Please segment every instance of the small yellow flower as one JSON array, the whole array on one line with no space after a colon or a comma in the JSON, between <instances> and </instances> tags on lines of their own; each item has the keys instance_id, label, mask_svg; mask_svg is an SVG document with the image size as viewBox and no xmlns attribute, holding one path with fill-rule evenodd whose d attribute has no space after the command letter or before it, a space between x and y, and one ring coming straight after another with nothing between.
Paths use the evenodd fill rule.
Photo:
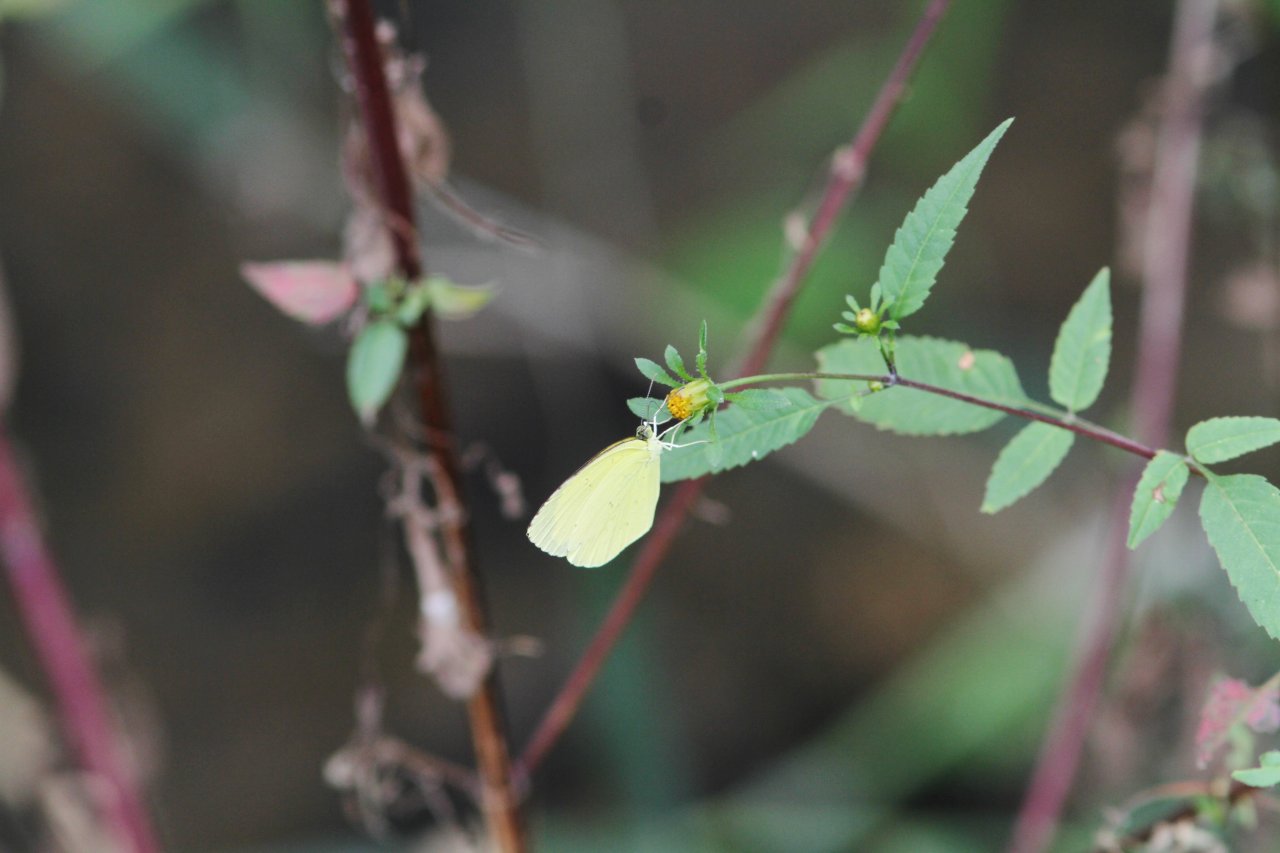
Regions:
<instances>
[{"instance_id":1,"label":"small yellow flower","mask_svg":"<svg viewBox=\"0 0 1280 853\"><path fill-rule=\"evenodd\" d=\"M708 379L699 378L672 390L666 397L666 405L672 416L679 420L684 420L712 405L708 391L713 385Z\"/></svg>"}]
</instances>

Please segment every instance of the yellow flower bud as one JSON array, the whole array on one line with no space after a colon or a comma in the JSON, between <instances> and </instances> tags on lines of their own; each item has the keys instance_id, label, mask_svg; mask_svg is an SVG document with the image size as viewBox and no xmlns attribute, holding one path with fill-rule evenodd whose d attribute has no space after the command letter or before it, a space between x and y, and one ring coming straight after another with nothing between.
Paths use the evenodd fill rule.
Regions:
<instances>
[{"instance_id":1,"label":"yellow flower bud","mask_svg":"<svg viewBox=\"0 0 1280 853\"><path fill-rule=\"evenodd\" d=\"M666 405L672 416L679 420L684 420L710 406L711 402L709 394L712 384L709 380L700 378L672 390L666 397Z\"/></svg>"},{"instance_id":2,"label":"yellow flower bud","mask_svg":"<svg viewBox=\"0 0 1280 853\"><path fill-rule=\"evenodd\" d=\"M857 329L864 333L871 334L878 331L881 324L881 320L880 316L869 308L862 308L857 312L854 324Z\"/></svg>"}]
</instances>

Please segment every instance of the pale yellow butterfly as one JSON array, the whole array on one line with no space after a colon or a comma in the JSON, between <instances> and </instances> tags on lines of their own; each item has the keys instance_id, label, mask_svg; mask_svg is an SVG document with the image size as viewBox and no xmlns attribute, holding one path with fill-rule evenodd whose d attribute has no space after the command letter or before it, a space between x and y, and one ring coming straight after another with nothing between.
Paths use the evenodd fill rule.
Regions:
<instances>
[{"instance_id":1,"label":"pale yellow butterfly","mask_svg":"<svg viewBox=\"0 0 1280 853\"><path fill-rule=\"evenodd\" d=\"M649 423L639 426L636 436L612 444L592 458L558 488L536 513L528 529L528 537L537 547L554 556L564 557L575 566L596 567L609 562L625 548L649 530L652 525L660 487L660 454L671 446L663 442Z\"/></svg>"}]
</instances>

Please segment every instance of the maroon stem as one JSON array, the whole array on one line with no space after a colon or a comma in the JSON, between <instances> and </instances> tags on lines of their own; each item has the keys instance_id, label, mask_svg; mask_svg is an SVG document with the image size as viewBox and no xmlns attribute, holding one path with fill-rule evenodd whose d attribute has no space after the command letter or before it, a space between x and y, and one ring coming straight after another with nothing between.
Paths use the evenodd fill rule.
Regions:
<instances>
[{"instance_id":1,"label":"maroon stem","mask_svg":"<svg viewBox=\"0 0 1280 853\"><path fill-rule=\"evenodd\" d=\"M901 376L887 376L879 378L886 386L897 385L916 389L1005 413L1011 415L1048 424L1112 446L1147 459L1153 458L1157 452L1154 448L1093 424L1086 424L1007 405L927 383L915 381Z\"/></svg>"},{"instance_id":2,"label":"maroon stem","mask_svg":"<svg viewBox=\"0 0 1280 853\"><path fill-rule=\"evenodd\" d=\"M1144 241L1141 305L1137 365L1131 401L1137 438L1157 447L1165 443L1171 418L1181 341L1194 194L1205 101L1209 83L1217 0L1179 0L1176 7L1162 120L1157 137L1157 148ZM1127 490L1117 496L1111 518L1110 549L1091 597L1094 618L1079 640L1076 664L1044 742L1016 824L1009 849L1015 853L1033 853L1044 849L1052 839L1075 774L1091 717L1102 691L1105 671L1119 627L1128 571L1128 554L1123 545L1128 499L1137 475L1126 478Z\"/></svg>"},{"instance_id":3,"label":"maroon stem","mask_svg":"<svg viewBox=\"0 0 1280 853\"><path fill-rule=\"evenodd\" d=\"M910 78L922 55L925 47L950 5L950 0L933 0L926 9L850 145L836 154L827 186L803 242L783 276L776 282L759 315L762 319L752 335L752 346L735 375L748 376L762 371L807 274L852 193L861 186L870 156L893 112L899 104Z\"/></svg>"},{"instance_id":4,"label":"maroon stem","mask_svg":"<svg viewBox=\"0 0 1280 853\"><path fill-rule=\"evenodd\" d=\"M373 15L368 0L336 0L344 51L355 82L355 92L380 198L391 231L400 272L408 279L419 278L424 271L417 244L412 190L397 141L396 120L384 72L382 54L375 37ZM436 495L442 520L441 535L455 590L471 629L482 636L488 632L488 618L479 575L476 570L460 488L459 467L454 449L452 420L442 363L436 348L430 312L410 332L409 374L429 436L435 437L429 450L439 462L440 478ZM504 853L515 853L529 849L520 800L513 783L505 717L495 668L466 703L481 782L482 804L492 842Z\"/></svg>"},{"instance_id":5,"label":"maroon stem","mask_svg":"<svg viewBox=\"0 0 1280 853\"><path fill-rule=\"evenodd\" d=\"M744 376L759 373L768 358L807 273L851 194L861 186L868 160L902 94L924 48L950 4L950 0L935 0L927 7L850 146L836 154L827 186L804 240L783 276L774 283L758 314L760 319L752 331L750 348L735 375ZM701 494L706 478L681 483L673 497L664 507L606 617L568 678L544 715L526 747L518 766L524 781L536 769L569 725L619 637L628 625L689 512Z\"/></svg>"},{"instance_id":6,"label":"maroon stem","mask_svg":"<svg viewBox=\"0 0 1280 853\"><path fill-rule=\"evenodd\" d=\"M63 732L82 768L103 786L91 788L107 828L123 848L138 853L151 853L160 849L135 779L127 763L102 686L91 665L86 642L75 624L72 607L52 556L46 548L7 433L0 428L0 552L26 631L55 696Z\"/></svg>"}]
</instances>

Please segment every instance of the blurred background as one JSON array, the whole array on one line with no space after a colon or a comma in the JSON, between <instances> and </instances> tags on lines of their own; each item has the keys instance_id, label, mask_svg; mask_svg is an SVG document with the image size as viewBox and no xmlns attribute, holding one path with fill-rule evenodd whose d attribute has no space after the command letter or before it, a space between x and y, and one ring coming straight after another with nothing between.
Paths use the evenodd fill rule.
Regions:
<instances>
[{"instance_id":1,"label":"blurred background","mask_svg":"<svg viewBox=\"0 0 1280 853\"><path fill-rule=\"evenodd\" d=\"M340 53L319 0L0 0L0 229L0 254L21 350L21 379L11 413L65 577L149 767L154 813L173 850L344 852L378 848L348 821L320 769L349 736L370 622L387 620L376 662L389 691L389 730L430 753L470 761L464 714L413 668L413 596L378 494L384 464L345 402L342 337L285 319L238 277L242 261L338 257L345 210L337 150L348 118ZM901 439L829 413L799 445L715 479L580 717L537 777L531 813L541 850L994 850L1006 837L1078 629L1087 619L1081 595L1098 568L1110 490L1131 459L1081 443L1044 489L996 517L978 513L987 469L1016 423L963 439ZM546 243L539 257L476 239L425 203L422 222L427 266L463 282L498 281L502 294L481 316L441 328L461 441L518 476L533 509L587 457L635 427L624 400L647 389L630 360L695 348L699 320L709 320L712 373L726 371L783 259L783 219L814 204L833 150L850 139L925 4L778 0L472 2L403 0L377 6L427 60L423 86L452 137L452 186L477 209ZM992 158L931 301L911 330L1005 352L1039 399L1056 328L1098 267L1116 267L1115 357L1095 419L1124 430L1137 298L1124 221L1145 167L1172 11L1169 2L968 0L950 10L870 165L869 177L804 289L771 366L806 370L851 293L865 296L896 226L923 190L1006 116L1018 119ZM1215 414L1276 414L1280 375L1276 143L1280 61L1276 5L1235 2L1224 25L1224 80L1209 115L1175 434ZM1278 668L1274 646L1249 620L1199 531L1192 500L1136 556L1122 645L1087 753L1061 849L1083 848L1110 807L1159 782L1198 777L1189 741L1209 678L1218 671L1258 681ZM497 636L538 638L543 652L501 662L514 742L524 743L626 574L627 560L581 572L529 545L523 520L504 520L481 463L466 483ZM0 764L17 769L46 691L7 595L0 597L0 663L9 711L0 713ZM0 849L30 849L30 785L1 784ZM1277 478L1280 454L1271 449L1239 468ZM397 570L404 585L389 616L380 591ZM397 820L407 837L432 823L410 815Z\"/></svg>"}]
</instances>

